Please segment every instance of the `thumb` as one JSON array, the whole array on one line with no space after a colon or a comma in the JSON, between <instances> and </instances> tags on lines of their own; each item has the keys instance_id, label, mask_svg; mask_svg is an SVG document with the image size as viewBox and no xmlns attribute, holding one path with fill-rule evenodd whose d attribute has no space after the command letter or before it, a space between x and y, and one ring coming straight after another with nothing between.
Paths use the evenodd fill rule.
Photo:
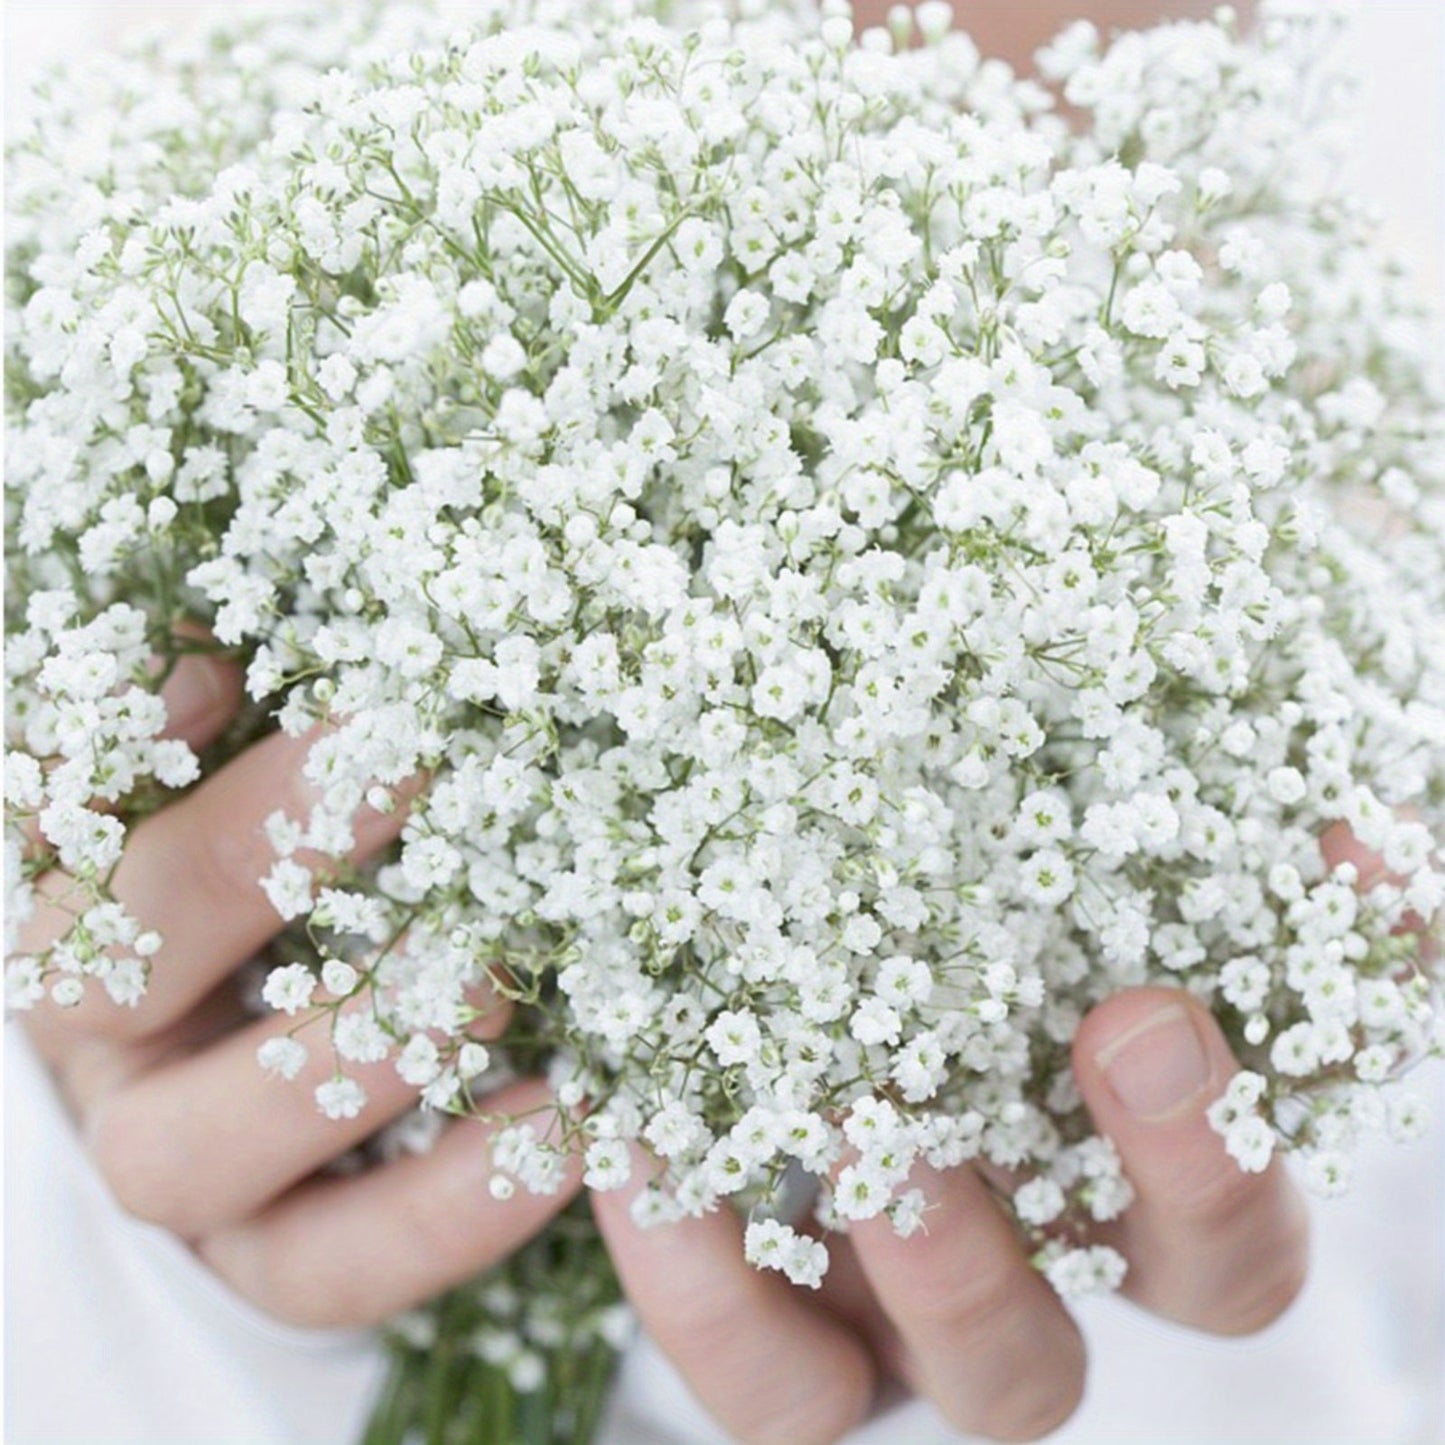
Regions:
<instances>
[{"instance_id":1,"label":"thumb","mask_svg":"<svg viewBox=\"0 0 1445 1445\"><path fill-rule=\"evenodd\" d=\"M1216 1021L1200 1001L1181 990L1152 987L1126 990L1093 1009L1080 1026L1072 1049L1075 1078L1098 1131L1114 1140L1138 1197L1119 1223L1121 1247L1131 1265L1125 1291L1156 1314L1219 1334L1244 1334L1262 1328L1285 1310L1304 1284L1308 1252L1308 1222L1304 1205L1277 1158L1261 1173L1246 1173L1228 1153L1205 1113L1239 1067Z\"/></svg>"}]
</instances>

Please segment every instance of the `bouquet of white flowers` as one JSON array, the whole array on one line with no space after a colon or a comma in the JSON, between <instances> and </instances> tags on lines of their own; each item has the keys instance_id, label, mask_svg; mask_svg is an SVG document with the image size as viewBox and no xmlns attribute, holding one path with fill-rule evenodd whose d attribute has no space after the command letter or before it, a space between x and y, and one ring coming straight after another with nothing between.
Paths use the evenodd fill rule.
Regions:
<instances>
[{"instance_id":1,"label":"bouquet of white flowers","mask_svg":"<svg viewBox=\"0 0 1445 1445\"><path fill-rule=\"evenodd\" d=\"M1412 936L1445 900L1445 403L1424 320L1334 182L1321 121L1347 107L1321 59L1335 31L1328 16L1277 5L1241 40L1227 15L1114 40L1076 24L1040 55L1041 84L985 62L937 0L860 37L843 6L480 0L465 12L390 4L274 15L48 82L38 119L10 155L10 812L17 912L45 867L73 877L71 933L8 967L10 1003L140 997L159 940L107 891L128 825L198 777L198 758L167 739L150 659L173 656L184 616L245 662L251 711L207 769L267 728L321 729L308 755L315 810L272 819L268 896L291 927L263 995L296 1021L260 1062L289 1076L318 1048L337 1058L317 1105L339 1117L364 1105L352 1066L390 1058L429 1112L480 1112L507 1071L546 1070L560 1102L557 1130L519 1119L497 1136L492 1191L551 1190L575 1147L596 1190L623 1185L644 1148L657 1167L634 1212L646 1226L736 1203L752 1261L816 1287L832 1230L884 1213L907 1234L928 1209L909 1172L976 1159L1005 1168L1038 1266L1065 1296L1116 1285L1124 1262L1088 1235L1131 1197L1110 1143L1093 1135L1068 1073L1068 1045L1084 1011L1121 987L1162 980L1207 999L1246 1065L1212 1115L1245 1170L1288 1147L1322 1190L1341 1187L1361 1128L1411 1134L1419 1109L1391 1081L1445 1038L1438 994ZM444 1317L525 1395L616 1323L599 1252L570 1218L538 1248L598 1288L526 1333L556 1298L492 1282ZM299 855L344 856L359 806L387 809L419 773L401 840L378 868L317 873ZM1322 861L1320 835L1346 826L1386 864L1374 881ZM481 985L516 1005L504 1037L483 1042L473 1001ZM438 1326L409 1316L400 1329L424 1358ZM812 1225L798 1219L798 1177L816 1180Z\"/></svg>"}]
</instances>

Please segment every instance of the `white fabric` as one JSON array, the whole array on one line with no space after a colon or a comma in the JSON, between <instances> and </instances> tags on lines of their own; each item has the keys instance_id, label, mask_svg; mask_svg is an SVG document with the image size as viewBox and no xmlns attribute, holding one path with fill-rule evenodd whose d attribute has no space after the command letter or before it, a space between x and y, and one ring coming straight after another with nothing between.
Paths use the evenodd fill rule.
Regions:
<instances>
[{"instance_id":1,"label":"white fabric","mask_svg":"<svg viewBox=\"0 0 1445 1445\"><path fill-rule=\"evenodd\" d=\"M355 1445L380 1374L380 1351L367 1333L296 1331L280 1327L239 1300L171 1237L121 1214L91 1168L45 1074L17 1027L6 1037L6 1442L21 1445ZM1096 1302L1083 1315L1092 1360L1089 1397L1079 1415L1052 1440L1066 1445L1445 1445L1445 1068L1421 1078L1436 1103L1437 1121L1426 1142L1371 1152L1350 1198L1316 1208L1316 1265L1306 1295L1288 1316L1265 1334L1246 1341L1212 1341L1162 1324L1117 1301ZM724 1445L664 1360L643 1341L626 1362L603 1445ZM927 1408L913 1403L874 1421L848 1445L942 1445L958 1439Z\"/></svg>"}]
</instances>

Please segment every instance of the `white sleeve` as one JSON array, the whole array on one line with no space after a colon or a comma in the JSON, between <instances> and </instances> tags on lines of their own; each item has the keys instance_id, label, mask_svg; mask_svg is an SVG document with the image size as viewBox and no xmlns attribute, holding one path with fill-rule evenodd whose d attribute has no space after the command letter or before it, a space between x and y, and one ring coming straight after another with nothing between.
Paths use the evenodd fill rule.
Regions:
<instances>
[{"instance_id":1,"label":"white sleeve","mask_svg":"<svg viewBox=\"0 0 1445 1445\"><path fill-rule=\"evenodd\" d=\"M240 1300L170 1235L125 1216L92 1169L46 1074L18 1027L6 1029L6 1442L23 1445L357 1445L383 1368L382 1351L368 1332L316 1332L285 1329ZM1115 1445L1128 1440L1194 1445L1267 1440L1272 1445L1445 1445L1445 1117L1445 1067L1420 1078L1438 1109L1432 1135L1419 1145L1371 1150L1352 1196L1316 1209L1315 1265L1307 1292L1286 1318L1260 1336L1240 1341L1213 1340L1163 1324L1118 1301L1099 1302L1082 1312L1092 1363L1089 1396L1077 1418L1052 1438L1059 1445ZM727 1445L662 1357L644 1341L625 1361L601 1445ZM959 1439L928 1408L916 1402L885 1414L851 1438L847 1445L942 1445Z\"/></svg>"},{"instance_id":2,"label":"white sleeve","mask_svg":"<svg viewBox=\"0 0 1445 1445\"><path fill-rule=\"evenodd\" d=\"M21 1028L5 1029L6 1440L11 1445L332 1445L356 1445L384 1364L381 1348L369 1331L296 1331L279 1325L241 1300L171 1235L121 1212L80 1147L72 1123Z\"/></svg>"}]
</instances>

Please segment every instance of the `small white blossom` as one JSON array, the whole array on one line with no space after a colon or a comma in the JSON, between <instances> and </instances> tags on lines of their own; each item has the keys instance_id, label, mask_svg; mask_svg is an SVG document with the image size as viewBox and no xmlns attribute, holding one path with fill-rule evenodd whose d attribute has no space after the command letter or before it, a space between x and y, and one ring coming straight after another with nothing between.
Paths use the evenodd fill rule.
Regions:
<instances>
[{"instance_id":1,"label":"small white blossom","mask_svg":"<svg viewBox=\"0 0 1445 1445\"><path fill-rule=\"evenodd\" d=\"M1027 1224L1042 1225L1050 1223L1062 1213L1066 1202L1063 1191L1055 1181L1045 1178L1039 1178L1027 1182L1014 1194L1013 1203L1020 1220Z\"/></svg>"},{"instance_id":2,"label":"small white blossom","mask_svg":"<svg viewBox=\"0 0 1445 1445\"><path fill-rule=\"evenodd\" d=\"M442 1071L440 1052L435 1042L424 1034L415 1034L396 1057L396 1069L403 1081L417 1088L423 1088L432 1083Z\"/></svg>"},{"instance_id":3,"label":"small white blossom","mask_svg":"<svg viewBox=\"0 0 1445 1445\"><path fill-rule=\"evenodd\" d=\"M597 1140L588 1147L585 1158L584 1182L588 1188L604 1191L618 1188L627 1183L631 1173L631 1160L625 1141L611 1139Z\"/></svg>"},{"instance_id":4,"label":"small white blossom","mask_svg":"<svg viewBox=\"0 0 1445 1445\"><path fill-rule=\"evenodd\" d=\"M257 1051L257 1059L263 1069L289 1080L295 1078L307 1061L308 1051L305 1045L298 1040L284 1036L274 1036L262 1042Z\"/></svg>"},{"instance_id":5,"label":"small white blossom","mask_svg":"<svg viewBox=\"0 0 1445 1445\"><path fill-rule=\"evenodd\" d=\"M1116 1290L1122 1282L1127 1268L1126 1261L1117 1251L1106 1246L1092 1246L1059 1252L1045 1265L1045 1273L1050 1283L1064 1300L1069 1301Z\"/></svg>"},{"instance_id":6,"label":"small white blossom","mask_svg":"<svg viewBox=\"0 0 1445 1445\"><path fill-rule=\"evenodd\" d=\"M1246 1115L1229 1126L1224 1133L1224 1142L1227 1151L1245 1172L1263 1172L1274 1152L1275 1140L1273 1132L1265 1121L1255 1116Z\"/></svg>"},{"instance_id":7,"label":"small white blossom","mask_svg":"<svg viewBox=\"0 0 1445 1445\"><path fill-rule=\"evenodd\" d=\"M361 1085L354 1078L338 1077L320 1084L315 1090L316 1102L322 1113L332 1119L348 1119L356 1117L365 1106L367 1096Z\"/></svg>"},{"instance_id":8,"label":"small white blossom","mask_svg":"<svg viewBox=\"0 0 1445 1445\"><path fill-rule=\"evenodd\" d=\"M323 962L321 973L321 984L333 997L342 998L352 993L358 985L359 973L353 965L341 959L330 957Z\"/></svg>"},{"instance_id":9,"label":"small white blossom","mask_svg":"<svg viewBox=\"0 0 1445 1445\"><path fill-rule=\"evenodd\" d=\"M744 1244L746 1258L757 1267L775 1269L785 1274L793 1283L815 1289L819 1288L827 1263L827 1252L824 1243L799 1234L790 1227L773 1220L755 1220L746 1227Z\"/></svg>"},{"instance_id":10,"label":"small white blossom","mask_svg":"<svg viewBox=\"0 0 1445 1445\"><path fill-rule=\"evenodd\" d=\"M295 963L274 968L267 976L262 992L263 999L272 1008L293 1015L310 1004L316 989L316 980L310 969L303 964Z\"/></svg>"}]
</instances>

